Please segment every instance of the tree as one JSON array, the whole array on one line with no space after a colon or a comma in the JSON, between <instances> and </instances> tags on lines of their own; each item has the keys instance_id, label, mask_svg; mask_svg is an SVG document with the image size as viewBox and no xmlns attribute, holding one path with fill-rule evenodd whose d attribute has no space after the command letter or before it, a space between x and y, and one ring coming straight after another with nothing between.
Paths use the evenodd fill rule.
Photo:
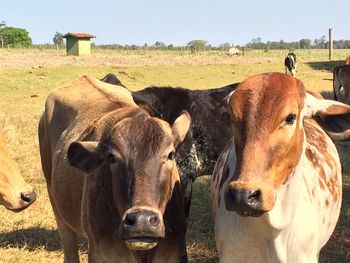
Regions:
<instances>
[{"instance_id":1,"label":"tree","mask_svg":"<svg viewBox=\"0 0 350 263\"><path fill-rule=\"evenodd\" d=\"M302 49L309 49L311 46L311 40L309 39L303 39L299 40L299 47Z\"/></svg>"},{"instance_id":2,"label":"tree","mask_svg":"<svg viewBox=\"0 0 350 263\"><path fill-rule=\"evenodd\" d=\"M3 48L4 46L3 31L3 30L6 26L6 25L5 21L1 21L0 24L0 47Z\"/></svg>"},{"instance_id":3,"label":"tree","mask_svg":"<svg viewBox=\"0 0 350 263\"><path fill-rule=\"evenodd\" d=\"M64 48L64 45L63 34L60 33L56 31L56 32L53 38L53 41L56 47L56 49L63 48Z\"/></svg>"},{"instance_id":4,"label":"tree","mask_svg":"<svg viewBox=\"0 0 350 263\"><path fill-rule=\"evenodd\" d=\"M226 42L227 43L223 43L218 46L218 48L222 51L226 51L227 52L231 47L231 45L230 44Z\"/></svg>"},{"instance_id":5,"label":"tree","mask_svg":"<svg viewBox=\"0 0 350 263\"><path fill-rule=\"evenodd\" d=\"M326 43L325 36L324 34L320 39L315 39L314 42L314 46L315 48L319 48L321 49L326 47Z\"/></svg>"},{"instance_id":6,"label":"tree","mask_svg":"<svg viewBox=\"0 0 350 263\"><path fill-rule=\"evenodd\" d=\"M161 49L166 48L166 45L162 42L158 41L157 40L153 46L154 48Z\"/></svg>"},{"instance_id":7,"label":"tree","mask_svg":"<svg viewBox=\"0 0 350 263\"><path fill-rule=\"evenodd\" d=\"M32 40L29 36L29 34L25 29L19 28L9 27L5 27L1 32L3 39L3 46L12 47L30 47L32 44Z\"/></svg>"},{"instance_id":8,"label":"tree","mask_svg":"<svg viewBox=\"0 0 350 263\"><path fill-rule=\"evenodd\" d=\"M255 38L250 41L250 42L245 45L245 47L255 49L266 49L266 44L262 42L261 37L257 37L259 38Z\"/></svg>"},{"instance_id":9,"label":"tree","mask_svg":"<svg viewBox=\"0 0 350 263\"><path fill-rule=\"evenodd\" d=\"M196 52L197 51L204 50L207 45L208 42L204 40L193 40L189 42L188 42L187 46L190 48L192 53Z\"/></svg>"}]
</instances>

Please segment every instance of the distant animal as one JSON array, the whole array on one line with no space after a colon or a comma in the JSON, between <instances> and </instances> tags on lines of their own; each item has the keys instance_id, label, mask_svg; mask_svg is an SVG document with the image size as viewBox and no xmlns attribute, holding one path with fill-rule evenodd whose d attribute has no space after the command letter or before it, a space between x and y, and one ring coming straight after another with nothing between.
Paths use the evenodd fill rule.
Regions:
<instances>
[{"instance_id":1,"label":"distant animal","mask_svg":"<svg viewBox=\"0 0 350 263\"><path fill-rule=\"evenodd\" d=\"M349 94L350 96L350 65L343 65L339 66L336 66L333 71L333 85L334 99L338 101L337 93L339 94L342 87L344 92L344 97L347 101L348 100L350 99Z\"/></svg>"},{"instance_id":2,"label":"distant animal","mask_svg":"<svg viewBox=\"0 0 350 263\"><path fill-rule=\"evenodd\" d=\"M9 152L6 146L4 137L0 132L0 205L4 206L9 210L14 212L18 212L23 210L32 204L36 199L36 195L31 186L26 183L20 173L16 163L11 157Z\"/></svg>"},{"instance_id":3,"label":"distant animal","mask_svg":"<svg viewBox=\"0 0 350 263\"><path fill-rule=\"evenodd\" d=\"M190 125L190 115L184 111L175 118L172 126L156 117L152 117L144 110L135 104L129 91L121 87L117 89L112 85L84 76L70 85L52 92L47 99L44 112L39 122L39 139L41 160L50 199L57 223L64 254L64 262L75 263L79 261L76 239L78 234L88 239L88 262L126 262L130 263L147 262L157 263L162 262L177 263L181 261L186 225L179 176L175 161L175 150L185 137Z\"/></svg>"},{"instance_id":4,"label":"distant animal","mask_svg":"<svg viewBox=\"0 0 350 263\"><path fill-rule=\"evenodd\" d=\"M350 63L350 56L349 54L346 58L345 63L347 65L349 65Z\"/></svg>"},{"instance_id":5,"label":"distant animal","mask_svg":"<svg viewBox=\"0 0 350 263\"><path fill-rule=\"evenodd\" d=\"M241 52L240 51L239 49L235 47L231 47L228 51L228 55L233 56L233 55L237 55Z\"/></svg>"},{"instance_id":6,"label":"distant animal","mask_svg":"<svg viewBox=\"0 0 350 263\"><path fill-rule=\"evenodd\" d=\"M317 262L320 250L330 238L339 216L342 197L341 167L336 147L323 129L313 117L325 115L329 118L337 118L343 114L349 116L350 106L331 100L325 100L306 91L302 82L290 76L280 73L268 73L251 77L241 83L229 98L229 105L233 121L233 136L217 161L212 178L211 191L213 209L215 221L215 236L220 262Z\"/></svg>"},{"instance_id":7,"label":"distant animal","mask_svg":"<svg viewBox=\"0 0 350 263\"><path fill-rule=\"evenodd\" d=\"M297 61L296 54L292 52L290 54L289 52L284 61L285 69L285 73L290 75L295 76L296 74Z\"/></svg>"}]
</instances>

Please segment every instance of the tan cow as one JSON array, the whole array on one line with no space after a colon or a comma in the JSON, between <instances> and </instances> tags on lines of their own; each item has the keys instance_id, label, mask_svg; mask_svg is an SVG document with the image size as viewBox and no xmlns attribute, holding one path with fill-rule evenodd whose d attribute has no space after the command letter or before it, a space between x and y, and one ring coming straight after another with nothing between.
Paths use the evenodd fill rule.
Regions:
<instances>
[{"instance_id":1,"label":"tan cow","mask_svg":"<svg viewBox=\"0 0 350 263\"><path fill-rule=\"evenodd\" d=\"M215 236L220 262L225 263L236 262L253 263L266 262L317 262L320 249L326 244L334 229L339 216L342 196L341 166L335 145L316 121L312 119L313 116L332 115L338 116L350 112L350 107L339 102L317 98L306 91L301 81L282 73L269 73L251 77L241 83L231 96L229 101L233 122L233 137L219 158L214 171L212 185L212 200L215 219Z\"/></svg>"},{"instance_id":2,"label":"tan cow","mask_svg":"<svg viewBox=\"0 0 350 263\"><path fill-rule=\"evenodd\" d=\"M26 208L33 203L36 199L36 195L32 187L27 184L24 180L20 173L16 164L10 156L8 149L6 148L4 136L0 133L0 205L4 206L8 209L12 211L17 212L21 211Z\"/></svg>"},{"instance_id":3,"label":"tan cow","mask_svg":"<svg viewBox=\"0 0 350 263\"><path fill-rule=\"evenodd\" d=\"M64 262L69 263L79 262L76 239L77 235L87 237L89 245L88 256L90 262L131 262L177 263L181 260L186 224L178 173L175 161L175 149L184 138L190 126L190 118L187 112L182 113L171 126L166 122L151 116L135 104L129 91L121 87L117 89L112 85L87 77L83 77L68 86L55 91L47 98L45 110L39 123L39 137L42 165L64 252Z\"/></svg>"}]
</instances>

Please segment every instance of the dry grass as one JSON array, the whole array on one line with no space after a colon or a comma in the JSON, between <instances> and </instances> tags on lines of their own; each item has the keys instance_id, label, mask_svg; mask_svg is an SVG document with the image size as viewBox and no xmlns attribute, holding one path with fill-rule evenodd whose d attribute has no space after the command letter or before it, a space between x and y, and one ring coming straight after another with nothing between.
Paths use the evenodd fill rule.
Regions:
<instances>
[{"instance_id":1,"label":"dry grass","mask_svg":"<svg viewBox=\"0 0 350 263\"><path fill-rule=\"evenodd\" d=\"M239 81L253 74L270 71L283 71L283 56L259 57L254 55L250 57L231 58L221 54L205 55L137 54L131 55L103 52L86 58L66 57L59 51L0 50L0 120L0 131L4 132L12 154L25 178L36 188L39 200L28 209L18 214L11 213L0 206L0 262L62 262L63 258L56 231L56 226L49 202L39 160L37 133L37 124L47 95L52 89L66 84L84 74L100 78L110 72L116 73L123 83L134 90L150 85L169 85L196 88L205 88L216 87ZM195 183L188 235L188 249L191 262L202 263L217 262L213 233L213 226L208 192L209 182L208 176L200 179ZM339 221L336 232L321 255L321 262L348 262L350 255L350 193L349 178L345 182L342 215ZM300 63L298 76L308 88L316 90L330 90L332 83L329 65ZM349 145L345 143L338 146L342 156L342 161L347 179L350 172ZM86 262L86 244L81 243L82 262ZM305 55L305 61L309 60Z\"/></svg>"},{"instance_id":2,"label":"dry grass","mask_svg":"<svg viewBox=\"0 0 350 263\"><path fill-rule=\"evenodd\" d=\"M173 65L228 65L257 64L276 63L282 62L289 50L273 50L266 52L262 50L245 51L245 56L229 56L224 52L219 51L201 52L192 55L188 50L180 51L153 51L135 50L123 51L93 50L92 55L79 57L73 56L66 56L64 50L16 49L0 49L0 69L24 69L44 67L65 67L69 66L86 67L111 67L160 66L164 65L168 66ZM298 57L298 61L302 62L315 61L315 60L322 61L326 60L328 55L327 50L299 50L297 53ZM349 50L335 50L334 55L334 60L344 60L346 56L350 53Z\"/></svg>"},{"instance_id":3,"label":"dry grass","mask_svg":"<svg viewBox=\"0 0 350 263\"><path fill-rule=\"evenodd\" d=\"M238 64L247 63L244 57L238 56L231 57L226 55L225 53L214 53L209 55L204 53L192 54L185 52L179 55L175 55L164 52L157 53L153 52L131 52L131 54L116 52L97 51L92 53L92 55L79 57L73 56L66 56L64 50L26 50L28 49L14 51L6 49L0 49L0 69L17 69L45 67L63 67L67 66L96 67L144 66L175 65L217 65ZM258 57L250 59L250 62L266 62L269 60L274 60L277 58L270 58Z\"/></svg>"}]
</instances>

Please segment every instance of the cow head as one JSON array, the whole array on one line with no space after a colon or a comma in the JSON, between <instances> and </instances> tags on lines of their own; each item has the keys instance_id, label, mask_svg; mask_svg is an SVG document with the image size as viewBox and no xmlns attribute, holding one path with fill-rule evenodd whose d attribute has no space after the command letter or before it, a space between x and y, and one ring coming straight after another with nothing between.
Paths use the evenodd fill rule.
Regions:
<instances>
[{"instance_id":1,"label":"cow head","mask_svg":"<svg viewBox=\"0 0 350 263\"><path fill-rule=\"evenodd\" d=\"M346 113L350 111L350 107L335 101L320 99L306 92L302 82L285 74L277 73L270 73L252 77L241 83L231 97L229 101L233 121L234 147L237 159L235 168L232 178L225 191L225 198L226 208L236 212L243 216L258 216L273 209L279 187L286 183L295 170L303 151L304 140L303 119L318 115L326 114L326 115Z\"/></svg>"},{"instance_id":2,"label":"cow head","mask_svg":"<svg viewBox=\"0 0 350 263\"><path fill-rule=\"evenodd\" d=\"M141 110L132 117L126 118L114 125L106 137L100 142L75 142L70 145L68 152L68 160L74 166L87 173L108 173L111 177L113 192L113 200L121 219L119 230L120 237L125 240L128 247L134 250L145 250L150 249L157 245L158 241L165 236L163 217L167 204L171 197L173 188L179 180L179 176L175 161L175 149L183 141L190 125L190 115L186 112L182 113L175 121L172 127L166 122L150 116L145 111Z\"/></svg>"},{"instance_id":3,"label":"cow head","mask_svg":"<svg viewBox=\"0 0 350 263\"><path fill-rule=\"evenodd\" d=\"M5 145L5 141L0 134L0 205L4 205L8 209L12 211L17 212L21 211L26 208L33 203L36 199L36 195L31 186L26 183L21 175L15 162L11 159L10 154Z\"/></svg>"}]
</instances>

